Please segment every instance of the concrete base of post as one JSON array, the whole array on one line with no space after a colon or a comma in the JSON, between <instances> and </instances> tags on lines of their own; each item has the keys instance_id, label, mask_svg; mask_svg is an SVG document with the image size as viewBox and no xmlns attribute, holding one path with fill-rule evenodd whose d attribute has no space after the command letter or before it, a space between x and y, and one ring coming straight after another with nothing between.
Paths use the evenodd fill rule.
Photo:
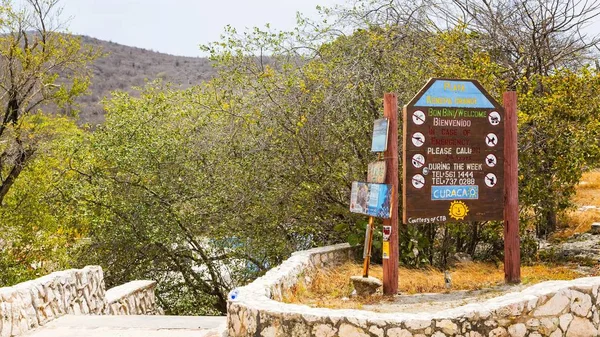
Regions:
<instances>
[{"instance_id":1,"label":"concrete base of post","mask_svg":"<svg viewBox=\"0 0 600 337\"><path fill-rule=\"evenodd\" d=\"M351 276L351 280L358 296L367 296L372 295L381 287L383 283L379 279L369 276L370 277L356 276Z\"/></svg>"}]
</instances>

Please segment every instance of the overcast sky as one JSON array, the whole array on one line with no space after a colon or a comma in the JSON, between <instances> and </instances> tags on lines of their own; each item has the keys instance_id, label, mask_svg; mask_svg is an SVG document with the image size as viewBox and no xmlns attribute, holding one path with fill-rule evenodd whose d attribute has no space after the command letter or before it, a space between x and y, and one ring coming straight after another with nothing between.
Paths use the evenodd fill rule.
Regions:
<instances>
[{"instance_id":1,"label":"overcast sky","mask_svg":"<svg viewBox=\"0 0 600 337\"><path fill-rule=\"evenodd\" d=\"M246 28L263 27L268 23L276 30L292 30L296 23L296 13L300 12L314 19L318 19L317 5L329 7L350 2L353 0L60 0L63 9L62 18L69 18L68 27L71 33L80 34L131 46L139 47L176 55L189 56L202 56L198 46L219 40L225 26L230 24L240 32ZM600 17L593 26L588 29L600 35ZM24 0L16 0L17 4Z\"/></svg>"},{"instance_id":2,"label":"overcast sky","mask_svg":"<svg viewBox=\"0 0 600 337\"><path fill-rule=\"evenodd\" d=\"M201 56L199 45L218 40L226 25L230 24L240 32L245 28L264 27L268 22L273 29L288 30L295 28L297 11L314 18L318 18L316 5L328 6L344 3L344 0L60 0L63 7L63 16L71 18L69 24L69 32L85 35L126 45L145 48L176 55L189 56Z\"/></svg>"}]
</instances>

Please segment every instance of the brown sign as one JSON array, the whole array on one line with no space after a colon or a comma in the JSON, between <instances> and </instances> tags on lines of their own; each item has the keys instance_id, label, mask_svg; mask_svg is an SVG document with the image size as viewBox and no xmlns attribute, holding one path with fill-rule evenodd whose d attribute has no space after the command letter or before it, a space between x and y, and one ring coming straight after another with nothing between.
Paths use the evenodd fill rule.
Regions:
<instances>
[{"instance_id":1,"label":"brown sign","mask_svg":"<svg viewBox=\"0 0 600 337\"><path fill-rule=\"evenodd\" d=\"M499 220L503 220L504 174L504 109L475 80L441 79L431 79L415 97L404 108L403 131L403 223L436 223Z\"/></svg>"}]
</instances>

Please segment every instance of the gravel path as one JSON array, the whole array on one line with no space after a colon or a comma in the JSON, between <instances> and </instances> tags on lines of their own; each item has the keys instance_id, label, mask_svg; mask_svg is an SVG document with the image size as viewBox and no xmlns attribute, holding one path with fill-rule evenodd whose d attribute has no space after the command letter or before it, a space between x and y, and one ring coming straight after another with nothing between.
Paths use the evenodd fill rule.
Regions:
<instances>
[{"instance_id":1,"label":"gravel path","mask_svg":"<svg viewBox=\"0 0 600 337\"><path fill-rule=\"evenodd\" d=\"M364 305L362 309L371 311L392 313L393 312L403 312L410 313L431 312L458 307L470 303L483 301L491 298L500 296L510 292L517 292L522 290L528 286L522 285L514 285L512 286L505 285L482 290L468 291L455 291L448 293L433 293L409 295L396 295L393 300L371 305Z\"/></svg>"},{"instance_id":2,"label":"gravel path","mask_svg":"<svg viewBox=\"0 0 600 337\"><path fill-rule=\"evenodd\" d=\"M40 328L32 331L24 336L31 337L149 337L221 337L225 329L226 317L200 316L137 316L133 315L123 316L98 316L68 315L57 319Z\"/></svg>"}]
</instances>

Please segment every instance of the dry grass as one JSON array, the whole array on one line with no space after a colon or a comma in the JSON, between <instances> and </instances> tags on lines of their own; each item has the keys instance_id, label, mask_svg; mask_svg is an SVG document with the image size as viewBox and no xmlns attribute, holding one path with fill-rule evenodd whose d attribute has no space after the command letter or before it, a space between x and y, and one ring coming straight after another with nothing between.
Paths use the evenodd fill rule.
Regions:
<instances>
[{"instance_id":1,"label":"dry grass","mask_svg":"<svg viewBox=\"0 0 600 337\"><path fill-rule=\"evenodd\" d=\"M283 298L286 303L300 303L316 307L360 309L364 304L372 304L392 300L381 295L364 298L354 297L350 299L342 300L343 297L348 297L353 289L349 276L362 275L362 265L351 263L347 263L337 268L322 270L312 278L309 286L301 282ZM456 269L451 271L452 279L452 290L476 290L494 287L504 284L504 273L502 265L497 267L493 264L475 263L460 264ZM399 292L412 294L419 293L436 293L445 292L443 272L433 269L420 270L399 268ZM566 280L581 277L579 273L564 266L536 265L532 266L523 266L521 270L523 284L533 284L548 280ZM382 266L372 266L368 275L382 279Z\"/></svg>"},{"instance_id":2,"label":"dry grass","mask_svg":"<svg viewBox=\"0 0 600 337\"><path fill-rule=\"evenodd\" d=\"M592 222L600 222L600 210L590 210L582 211L575 209L565 213L560 220L562 227L553 237L557 239L565 239L575 234L588 232L586 231L590 230ZM584 173L581 182L577 187L577 191L573 201L578 208L582 206L595 206L600 207L600 171L593 171Z\"/></svg>"},{"instance_id":3,"label":"dry grass","mask_svg":"<svg viewBox=\"0 0 600 337\"><path fill-rule=\"evenodd\" d=\"M584 233L591 229L591 224L595 222L600 222L600 210L589 210L585 211L574 210L568 211L561 217L561 221L562 227L557 233L553 235L553 238L558 239L565 239L570 237L575 234Z\"/></svg>"},{"instance_id":4,"label":"dry grass","mask_svg":"<svg viewBox=\"0 0 600 337\"><path fill-rule=\"evenodd\" d=\"M576 195L573 199L574 203L580 206L589 205L596 206L600 207L600 171L591 171L583 174L582 179L580 183L577 187L577 191Z\"/></svg>"}]
</instances>

